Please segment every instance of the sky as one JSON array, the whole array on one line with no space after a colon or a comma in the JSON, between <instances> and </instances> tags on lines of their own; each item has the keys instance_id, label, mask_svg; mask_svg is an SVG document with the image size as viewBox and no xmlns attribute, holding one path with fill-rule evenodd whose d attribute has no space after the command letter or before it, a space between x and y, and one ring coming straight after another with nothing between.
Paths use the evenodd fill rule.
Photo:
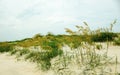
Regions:
<instances>
[{"instance_id":1,"label":"sky","mask_svg":"<svg viewBox=\"0 0 120 75\"><path fill-rule=\"evenodd\" d=\"M83 25L83 22L87 22L92 30L93 29L104 27L108 27L112 21L113 22L116 18L117 22L115 26L114 25L113 31L118 32L120 32L120 0L0 0L0 41L9 41L18 40L26 38L31 37L38 33L45 34L49 33L47 32L51 32L54 34L65 34L65 28L69 28L75 30L75 25Z\"/></svg>"}]
</instances>

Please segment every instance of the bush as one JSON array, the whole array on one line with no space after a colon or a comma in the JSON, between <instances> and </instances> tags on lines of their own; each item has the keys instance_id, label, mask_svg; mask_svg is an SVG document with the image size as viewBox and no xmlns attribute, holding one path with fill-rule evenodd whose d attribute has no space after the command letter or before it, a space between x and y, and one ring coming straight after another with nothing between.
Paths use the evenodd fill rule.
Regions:
<instances>
[{"instance_id":1,"label":"bush","mask_svg":"<svg viewBox=\"0 0 120 75\"><path fill-rule=\"evenodd\" d=\"M14 49L13 48L11 45L7 44L5 45L0 45L0 50L1 54L3 52L8 52Z\"/></svg>"},{"instance_id":2,"label":"bush","mask_svg":"<svg viewBox=\"0 0 120 75\"><path fill-rule=\"evenodd\" d=\"M91 40L95 42L100 42L113 41L116 36L117 38L117 34L110 32L100 32L102 33L92 35L92 36Z\"/></svg>"}]
</instances>

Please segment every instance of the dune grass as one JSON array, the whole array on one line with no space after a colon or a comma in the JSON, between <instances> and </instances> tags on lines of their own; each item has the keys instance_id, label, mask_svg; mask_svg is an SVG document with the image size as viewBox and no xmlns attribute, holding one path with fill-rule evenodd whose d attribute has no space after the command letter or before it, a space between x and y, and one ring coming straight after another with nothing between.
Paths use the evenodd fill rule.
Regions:
<instances>
[{"instance_id":1,"label":"dune grass","mask_svg":"<svg viewBox=\"0 0 120 75\"><path fill-rule=\"evenodd\" d=\"M107 43L114 40L114 43L115 41L115 44L119 45L119 40L120 40L116 33L113 33L111 28L114 24L114 21L111 25L110 29L99 29L92 31L86 22L84 22L84 26L76 26L77 30L78 31L72 31L71 29L67 28L66 27L66 32L70 34L68 35L55 35L49 32L47 35L35 34L32 38L28 38L21 40L14 41L8 42L1 42L0 45L0 51L1 53L5 52L9 52L12 55L16 55L17 57L18 58L23 56L24 58L24 60L29 60L29 61L37 63L38 67L43 70L45 71L48 70L53 70L55 73L55 75L110 75L111 73L111 68L107 67L110 65L111 65L111 58L107 56L107 52L108 50L103 54L102 55L97 53L96 50L99 50L103 47L100 45L96 45L95 42L107 42ZM64 49L63 51L62 48L64 45L68 45L70 48L71 49L67 51L69 52L64 53ZM33 46L34 47L39 47L40 45L40 50L32 50L29 48ZM116 58L116 68L117 66L117 56ZM117 75L117 71L116 71L113 73ZM117 39L113 40L115 39L113 38L117 37ZM107 47L109 47L108 44ZM19 48L16 48L17 47ZM21 47L23 48L20 48Z\"/></svg>"}]
</instances>

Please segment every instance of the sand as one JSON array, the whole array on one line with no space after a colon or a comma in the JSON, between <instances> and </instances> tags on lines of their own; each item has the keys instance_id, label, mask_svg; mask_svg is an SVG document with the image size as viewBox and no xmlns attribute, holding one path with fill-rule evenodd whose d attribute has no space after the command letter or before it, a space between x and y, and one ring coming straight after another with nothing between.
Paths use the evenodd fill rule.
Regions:
<instances>
[{"instance_id":1,"label":"sand","mask_svg":"<svg viewBox=\"0 0 120 75\"><path fill-rule=\"evenodd\" d=\"M4 54L0 54L0 75L52 75L54 74L50 71L46 72L43 73L40 69L39 71L36 67L36 64L26 61L22 60L23 61L16 61L18 60L14 57L16 56L11 56L7 53L2 53ZM120 61L120 46L116 46L110 45L108 51L108 56L113 57L117 56L118 60L119 63ZM104 52L105 47L106 49L106 44L102 44L104 48L101 50L98 51L100 52ZM118 64L117 69L118 72L120 72L120 64Z\"/></svg>"},{"instance_id":2,"label":"sand","mask_svg":"<svg viewBox=\"0 0 120 75\"><path fill-rule=\"evenodd\" d=\"M115 46L111 44L109 44L108 49L108 56L111 57L116 57L117 55L118 61L119 63L120 61L120 46ZM98 43L102 45L102 49L97 52L103 52L107 50L107 44L105 43Z\"/></svg>"},{"instance_id":3,"label":"sand","mask_svg":"<svg viewBox=\"0 0 120 75\"><path fill-rule=\"evenodd\" d=\"M117 72L120 73L120 46L111 46L108 48L109 52L108 50L108 55L109 57L113 57L114 59L113 58L114 62L117 56L117 61L118 63L117 68ZM113 67L114 67L114 66L113 65Z\"/></svg>"},{"instance_id":4,"label":"sand","mask_svg":"<svg viewBox=\"0 0 120 75\"><path fill-rule=\"evenodd\" d=\"M116 61L116 57L117 57L117 64L118 62L117 67L117 72L120 73L120 46L115 46L111 44L109 44L108 49L108 57L111 57L113 62L115 62ZM101 53L104 53L105 52L107 48L107 44L105 43L101 43L101 44L103 48L104 49L102 49L97 52ZM116 69L115 68L115 65L114 64L111 66L110 67L114 68L112 70Z\"/></svg>"},{"instance_id":5,"label":"sand","mask_svg":"<svg viewBox=\"0 0 120 75\"><path fill-rule=\"evenodd\" d=\"M17 61L15 58L15 56L10 56L6 53L2 54L0 54L0 75L41 75L40 71L37 70L35 64L25 61Z\"/></svg>"}]
</instances>

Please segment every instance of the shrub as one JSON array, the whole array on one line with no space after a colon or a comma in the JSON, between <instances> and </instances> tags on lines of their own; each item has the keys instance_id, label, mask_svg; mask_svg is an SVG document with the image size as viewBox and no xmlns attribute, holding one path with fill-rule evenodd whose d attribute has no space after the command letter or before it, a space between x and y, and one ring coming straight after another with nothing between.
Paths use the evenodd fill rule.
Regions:
<instances>
[{"instance_id":1,"label":"shrub","mask_svg":"<svg viewBox=\"0 0 120 75\"><path fill-rule=\"evenodd\" d=\"M117 37L117 34L110 32L100 32L102 33L92 35L92 36L91 40L95 42L100 42L113 41L114 38Z\"/></svg>"},{"instance_id":2,"label":"shrub","mask_svg":"<svg viewBox=\"0 0 120 75\"><path fill-rule=\"evenodd\" d=\"M0 52L8 52L12 50L13 50L13 49L12 45L6 44L2 44L4 45L0 45Z\"/></svg>"}]
</instances>

